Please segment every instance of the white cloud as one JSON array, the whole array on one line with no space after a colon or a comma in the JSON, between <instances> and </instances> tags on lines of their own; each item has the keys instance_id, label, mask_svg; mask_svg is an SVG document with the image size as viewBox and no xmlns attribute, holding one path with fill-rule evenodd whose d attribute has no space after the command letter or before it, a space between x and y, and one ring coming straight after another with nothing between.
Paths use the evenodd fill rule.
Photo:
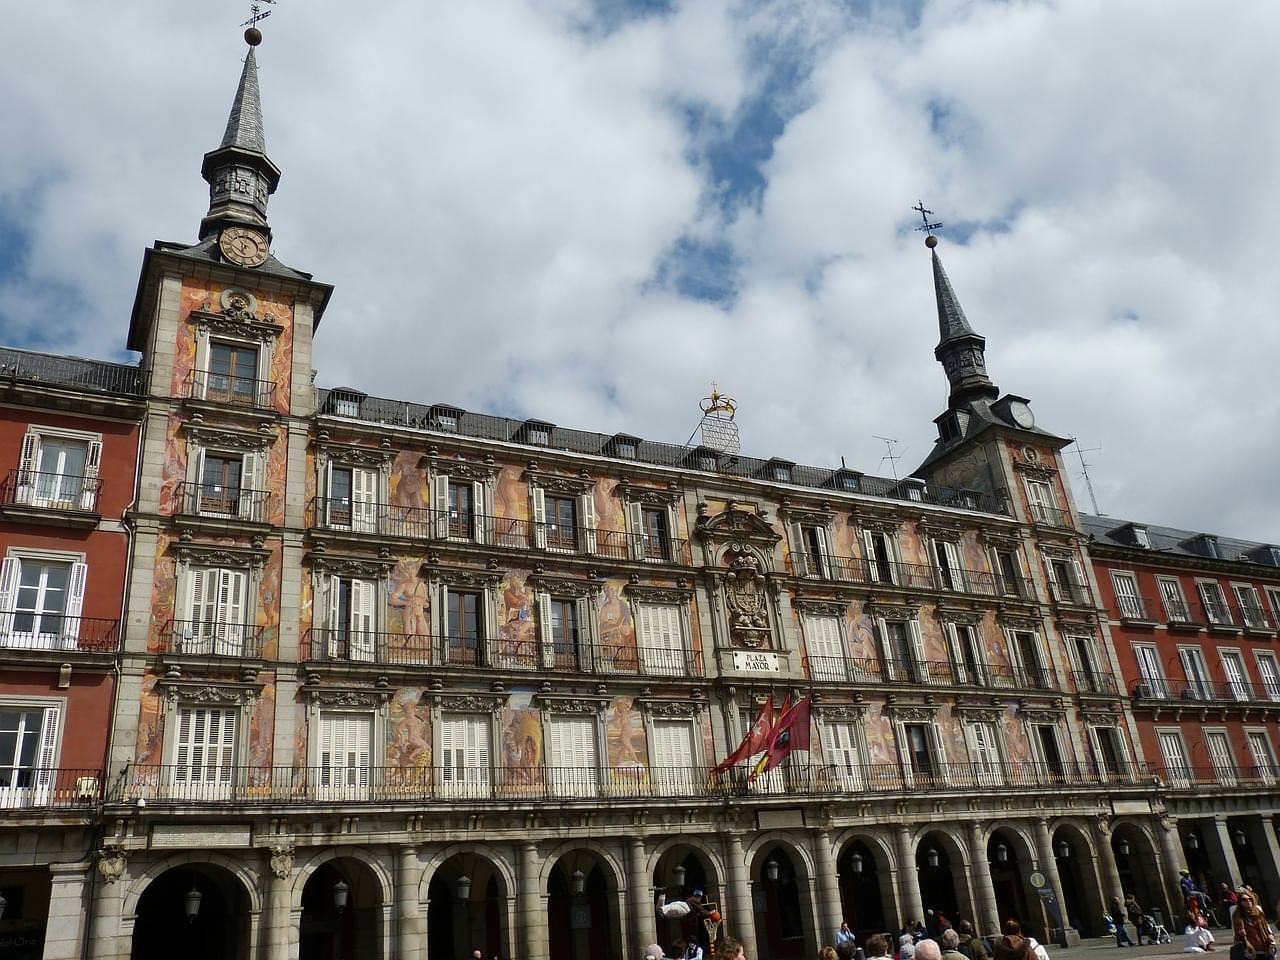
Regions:
<instances>
[{"instance_id":1,"label":"white cloud","mask_svg":"<svg viewBox=\"0 0 1280 960\"><path fill-rule=\"evenodd\" d=\"M321 383L350 382L380 394L536 415L564 424L682 442L713 376L738 396L748 452L881 470L878 434L899 437L911 465L927 454L946 384L931 355L936 333L927 255L912 232L910 204L922 197L948 224L1003 223L940 249L967 314L988 340L989 367L1002 388L1031 396L1042 425L1099 446L1093 478L1108 512L1280 542L1272 479L1280 469L1280 403L1274 395L1280 274L1272 266L1270 211L1279 208L1280 133L1268 116L1270 38L1280 29L1280 7L1257 0L1213 10L1182 0L1127 3L931 2L915 27L881 4L868 19L825 0L685 2L666 13L592 28L587 0L489 0L482 4L383 3L362 9L316 0L276 6L259 53L269 150L285 174L271 208L278 255L338 287L316 343ZM242 51L235 26L192 4L75 2L21 7L0 76L0 219L17 219L30 236L22 271L0 284L0 337L10 343L61 330L56 348L104 354L121 346L142 248L153 238L191 239L206 201L198 161L219 139ZM710 130L733 127L770 75L762 54L796 59L801 86L769 92L787 123L766 165L763 204L723 223L703 151ZM680 236L730 241L742 262L731 307L689 301L647 282ZM679 111L697 103L714 123L692 135Z\"/></svg>"}]
</instances>

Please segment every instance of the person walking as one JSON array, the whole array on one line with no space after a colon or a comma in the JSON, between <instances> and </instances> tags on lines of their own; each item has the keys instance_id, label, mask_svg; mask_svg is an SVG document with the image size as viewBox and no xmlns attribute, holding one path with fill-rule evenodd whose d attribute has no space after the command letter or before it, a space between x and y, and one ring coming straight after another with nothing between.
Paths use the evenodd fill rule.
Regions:
<instances>
[{"instance_id":1,"label":"person walking","mask_svg":"<svg viewBox=\"0 0 1280 960\"><path fill-rule=\"evenodd\" d=\"M1110 907L1110 918L1115 927L1116 943L1117 947L1135 946L1127 931L1126 924L1127 915L1123 904L1119 896L1113 896Z\"/></svg>"},{"instance_id":2,"label":"person walking","mask_svg":"<svg viewBox=\"0 0 1280 960\"><path fill-rule=\"evenodd\" d=\"M961 920L958 929L960 943L959 952L969 960L990 960L988 952L982 939L977 936L971 923L967 920Z\"/></svg>"},{"instance_id":3,"label":"person walking","mask_svg":"<svg viewBox=\"0 0 1280 960\"><path fill-rule=\"evenodd\" d=\"M1143 912L1134 894L1130 893L1125 896L1124 906L1125 915L1130 923L1134 925L1137 935L1137 945L1143 945ZM1155 942L1153 937L1151 943Z\"/></svg>"},{"instance_id":4,"label":"person walking","mask_svg":"<svg viewBox=\"0 0 1280 960\"><path fill-rule=\"evenodd\" d=\"M966 960L965 955L960 952L960 936L953 928L948 928L942 931L939 942L942 949L941 960Z\"/></svg>"},{"instance_id":5,"label":"person walking","mask_svg":"<svg viewBox=\"0 0 1280 960\"><path fill-rule=\"evenodd\" d=\"M1232 920L1234 939L1231 955L1232 960L1274 960L1277 951L1275 935L1270 928L1256 893L1246 886L1236 892L1236 907Z\"/></svg>"}]
</instances>

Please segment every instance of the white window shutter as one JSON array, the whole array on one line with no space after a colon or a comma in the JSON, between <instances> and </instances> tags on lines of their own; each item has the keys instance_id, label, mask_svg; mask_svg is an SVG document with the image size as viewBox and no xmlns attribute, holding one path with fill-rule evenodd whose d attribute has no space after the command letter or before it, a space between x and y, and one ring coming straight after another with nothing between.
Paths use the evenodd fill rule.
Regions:
<instances>
[{"instance_id":1,"label":"white window shutter","mask_svg":"<svg viewBox=\"0 0 1280 960\"><path fill-rule=\"evenodd\" d=\"M99 474L102 449L102 442L98 440L91 440L87 445L84 472L84 481L81 493L81 509L90 510L94 508L96 499L97 478Z\"/></svg>"},{"instance_id":2,"label":"white window shutter","mask_svg":"<svg viewBox=\"0 0 1280 960\"><path fill-rule=\"evenodd\" d=\"M594 497L594 488L590 488L579 497L579 544L582 551L588 554L594 554L598 551L597 520Z\"/></svg>"},{"instance_id":3,"label":"white window shutter","mask_svg":"<svg viewBox=\"0 0 1280 960\"><path fill-rule=\"evenodd\" d=\"M865 529L861 531L864 550L864 555L867 565L869 579L874 582L881 580L878 562L876 561L873 538L870 530Z\"/></svg>"},{"instance_id":4,"label":"white window shutter","mask_svg":"<svg viewBox=\"0 0 1280 960\"><path fill-rule=\"evenodd\" d=\"M554 667L554 647L552 607L551 598L547 592L539 592L536 599L538 624L540 640L542 666L547 669Z\"/></svg>"},{"instance_id":5,"label":"white window shutter","mask_svg":"<svg viewBox=\"0 0 1280 960\"><path fill-rule=\"evenodd\" d=\"M74 562L71 567L62 631L63 640L68 642L69 646L74 647L77 639L81 634L81 617L87 577L87 565L83 562Z\"/></svg>"},{"instance_id":6,"label":"white window shutter","mask_svg":"<svg viewBox=\"0 0 1280 960\"><path fill-rule=\"evenodd\" d=\"M243 519L259 521L263 519L261 508L262 497L260 477L263 454L257 450L244 453L242 464L242 473L239 492L238 516Z\"/></svg>"},{"instance_id":7,"label":"white window shutter","mask_svg":"<svg viewBox=\"0 0 1280 960\"><path fill-rule=\"evenodd\" d=\"M243 640L246 624L246 576L244 571L223 569L218 571L218 584L216 641L219 648L217 652L232 656L243 655Z\"/></svg>"},{"instance_id":8,"label":"white window shutter","mask_svg":"<svg viewBox=\"0 0 1280 960\"><path fill-rule=\"evenodd\" d=\"M352 529L362 531L374 531L377 526L377 511L379 471L363 468L352 468L351 518Z\"/></svg>"},{"instance_id":9,"label":"white window shutter","mask_svg":"<svg viewBox=\"0 0 1280 960\"><path fill-rule=\"evenodd\" d=\"M899 722L894 725L897 736L897 743L900 760L905 781L910 783L913 776L912 752L909 737L904 723Z\"/></svg>"},{"instance_id":10,"label":"white window shutter","mask_svg":"<svg viewBox=\"0 0 1280 960\"><path fill-rule=\"evenodd\" d=\"M266 408L271 406L272 396L271 369L271 341L264 341L258 349L256 359L257 399L257 406Z\"/></svg>"},{"instance_id":11,"label":"white window shutter","mask_svg":"<svg viewBox=\"0 0 1280 960\"><path fill-rule=\"evenodd\" d=\"M339 586L337 577L323 572L319 577L319 601L316 617L321 619L322 634L326 639L326 657L331 658L339 657L341 653L338 648L338 638L340 634L339 611Z\"/></svg>"},{"instance_id":12,"label":"white window shutter","mask_svg":"<svg viewBox=\"0 0 1280 960\"><path fill-rule=\"evenodd\" d=\"M0 564L0 639L7 637L13 630L14 610L16 602L16 594L20 570L20 561L17 557L6 556Z\"/></svg>"},{"instance_id":13,"label":"white window shutter","mask_svg":"<svg viewBox=\"0 0 1280 960\"><path fill-rule=\"evenodd\" d=\"M808 552L803 537L803 531L800 523L789 523L788 528L791 547L790 551L793 574L798 577L806 577L810 576Z\"/></svg>"},{"instance_id":14,"label":"white window shutter","mask_svg":"<svg viewBox=\"0 0 1280 960\"><path fill-rule=\"evenodd\" d=\"M581 598L576 601L577 620L579 633L578 668L586 673L594 670L595 626L595 618L596 614L593 602L587 598Z\"/></svg>"},{"instance_id":15,"label":"white window shutter","mask_svg":"<svg viewBox=\"0 0 1280 960\"><path fill-rule=\"evenodd\" d=\"M447 539L449 529L449 477L445 474L437 473L432 477L431 486L431 508L434 521L434 534L437 539Z\"/></svg>"},{"instance_id":16,"label":"white window shutter","mask_svg":"<svg viewBox=\"0 0 1280 960\"><path fill-rule=\"evenodd\" d=\"M930 677L930 669L926 657L923 639L918 620L913 618L907 622L913 654L920 679L926 682Z\"/></svg>"},{"instance_id":17,"label":"white window shutter","mask_svg":"<svg viewBox=\"0 0 1280 960\"><path fill-rule=\"evenodd\" d=\"M641 560L645 558L647 547L647 533L644 526L643 511L643 504L633 501L626 504L626 513L630 538L630 552L632 560Z\"/></svg>"},{"instance_id":18,"label":"white window shutter","mask_svg":"<svg viewBox=\"0 0 1280 960\"><path fill-rule=\"evenodd\" d=\"M38 790L45 794L54 785L56 777L56 765L60 728L60 707L52 706L44 709L42 719L38 760L38 768L35 785Z\"/></svg>"},{"instance_id":19,"label":"white window shutter","mask_svg":"<svg viewBox=\"0 0 1280 960\"><path fill-rule=\"evenodd\" d=\"M534 546L540 549L547 549L547 533L545 495L545 490L537 486L530 486L531 517L533 525Z\"/></svg>"},{"instance_id":20,"label":"white window shutter","mask_svg":"<svg viewBox=\"0 0 1280 960\"><path fill-rule=\"evenodd\" d=\"M375 601L377 586L375 582L366 580L352 580L350 597L349 652L349 659L364 662L373 662L375 658L375 642L376 616Z\"/></svg>"},{"instance_id":21,"label":"white window shutter","mask_svg":"<svg viewBox=\"0 0 1280 960\"><path fill-rule=\"evenodd\" d=\"M39 460L40 435L34 432L28 432L23 436L19 465L19 471L15 493L16 502L22 504L30 503L35 493L39 479L35 474L36 466Z\"/></svg>"},{"instance_id":22,"label":"white window shutter","mask_svg":"<svg viewBox=\"0 0 1280 960\"><path fill-rule=\"evenodd\" d=\"M847 679L841 646L838 620L833 616L807 616L804 623L807 645L810 658L810 676L814 679L824 681L841 681Z\"/></svg>"},{"instance_id":23,"label":"white window shutter","mask_svg":"<svg viewBox=\"0 0 1280 960\"><path fill-rule=\"evenodd\" d=\"M948 766L943 734L939 725L935 722L929 726L931 746L934 753L935 771L935 777L939 782L948 782L950 772Z\"/></svg>"},{"instance_id":24,"label":"white window shutter","mask_svg":"<svg viewBox=\"0 0 1280 960\"><path fill-rule=\"evenodd\" d=\"M818 553L817 561L820 575L825 578L834 579L835 575L833 568L834 561L831 555L827 530L824 526L815 527Z\"/></svg>"},{"instance_id":25,"label":"white window shutter","mask_svg":"<svg viewBox=\"0 0 1280 960\"><path fill-rule=\"evenodd\" d=\"M969 678L966 666L957 625L953 622L948 622L943 625L944 633L946 637L955 675L960 683L972 682L975 678Z\"/></svg>"},{"instance_id":26,"label":"white window shutter","mask_svg":"<svg viewBox=\"0 0 1280 960\"><path fill-rule=\"evenodd\" d=\"M478 543L488 544L492 542L492 522L486 502L486 484L476 480L472 484L472 526L473 524L472 535Z\"/></svg>"}]
</instances>

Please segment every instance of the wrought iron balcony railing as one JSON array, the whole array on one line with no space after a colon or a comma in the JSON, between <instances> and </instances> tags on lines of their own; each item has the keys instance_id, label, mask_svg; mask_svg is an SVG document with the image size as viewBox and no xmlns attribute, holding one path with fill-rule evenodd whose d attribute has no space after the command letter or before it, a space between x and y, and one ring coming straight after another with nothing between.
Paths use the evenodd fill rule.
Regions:
<instances>
[{"instance_id":1,"label":"wrought iron balcony railing","mask_svg":"<svg viewBox=\"0 0 1280 960\"><path fill-rule=\"evenodd\" d=\"M414 539L430 539L527 550L537 550L602 557L607 559L673 563L687 565L691 562L687 539L666 536L654 537L641 533L486 515L471 512L353 501L345 498L315 497L310 506L310 524L318 528Z\"/></svg>"},{"instance_id":2,"label":"wrought iron balcony railing","mask_svg":"<svg viewBox=\"0 0 1280 960\"><path fill-rule=\"evenodd\" d=\"M7 649L93 653L115 653L119 648L119 620L68 616L58 613L36 613L32 611L2 611L0 615L0 650Z\"/></svg>"},{"instance_id":3,"label":"wrought iron balcony railing","mask_svg":"<svg viewBox=\"0 0 1280 960\"><path fill-rule=\"evenodd\" d=\"M277 384L273 381L230 375L207 370L191 370L187 380L187 396L193 399L259 409L270 409L274 407Z\"/></svg>"},{"instance_id":4,"label":"wrought iron balcony railing","mask_svg":"<svg viewBox=\"0 0 1280 960\"><path fill-rule=\"evenodd\" d=\"M580 641L564 642L401 634L381 631L357 631L348 629L312 628L304 635L301 652L304 662L313 662L475 668L524 671L551 670L588 673L657 676L702 676L702 660L686 649L645 645L628 645Z\"/></svg>"},{"instance_id":5,"label":"wrought iron balcony railing","mask_svg":"<svg viewBox=\"0 0 1280 960\"><path fill-rule=\"evenodd\" d=\"M1211 600L1207 599L1202 601L1202 604L1207 622L1211 625L1230 626L1235 626L1235 619L1230 608L1224 600Z\"/></svg>"},{"instance_id":6,"label":"wrought iron balcony railing","mask_svg":"<svg viewBox=\"0 0 1280 960\"><path fill-rule=\"evenodd\" d=\"M1072 672L1072 678L1076 691L1080 693L1114 696L1119 694L1119 687L1114 677L1094 670Z\"/></svg>"},{"instance_id":7,"label":"wrought iron balcony railing","mask_svg":"<svg viewBox=\"0 0 1280 960\"><path fill-rule=\"evenodd\" d=\"M49 808L54 809L92 808L102 800L102 770L88 768L6 767L0 770L0 810Z\"/></svg>"},{"instance_id":8,"label":"wrought iron balcony railing","mask_svg":"<svg viewBox=\"0 0 1280 960\"><path fill-rule=\"evenodd\" d=\"M0 377L30 383L46 383L84 391L133 397L146 396L147 374L137 366L93 360L43 354L11 348L0 348Z\"/></svg>"},{"instance_id":9,"label":"wrought iron balcony railing","mask_svg":"<svg viewBox=\"0 0 1280 960\"><path fill-rule=\"evenodd\" d=\"M930 565L869 560L858 557L844 557L805 550L791 553L793 575L810 579L859 584L895 585L915 589L961 593L978 596L1030 598L1032 594L1030 584L1022 578L1011 579L998 574L982 571L936 568Z\"/></svg>"},{"instance_id":10,"label":"wrought iron balcony railing","mask_svg":"<svg viewBox=\"0 0 1280 960\"><path fill-rule=\"evenodd\" d=\"M1120 619L1128 621L1154 622L1155 618L1154 612L1157 608L1153 602L1147 598L1117 594L1116 598Z\"/></svg>"},{"instance_id":11,"label":"wrought iron balcony railing","mask_svg":"<svg viewBox=\"0 0 1280 960\"><path fill-rule=\"evenodd\" d=\"M6 506L28 506L44 510L86 513L97 513L102 480L98 477L89 477L11 468L0 492L0 503Z\"/></svg>"},{"instance_id":12,"label":"wrought iron balcony railing","mask_svg":"<svg viewBox=\"0 0 1280 960\"><path fill-rule=\"evenodd\" d=\"M1185 600L1169 598L1163 598L1163 604L1168 624L1175 626L1189 626L1198 627L1203 626L1203 621L1195 615Z\"/></svg>"},{"instance_id":13,"label":"wrought iron balcony railing","mask_svg":"<svg viewBox=\"0 0 1280 960\"><path fill-rule=\"evenodd\" d=\"M1245 680L1223 682L1208 680L1195 681L1161 679L1138 681L1132 690L1136 699L1147 701L1202 701L1271 703L1280 702L1280 684L1254 684Z\"/></svg>"},{"instance_id":14,"label":"wrought iron balcony railing","mask_svg":"<svg viewBox=\"0 0 1280 960\"><path fill-rule=\"evenodd\" d=\"M975 687L998 689L1051 689L1047 674L1040 670L1025 671L1001 664L983 664L972 666L943 661L929 661L814 655L806 655L802 660L811 682L877 686L888 684Z\"/></svg>"},{"instance_id":15,"label":"wrought iron balcony railing","mask_svg":"<svg viewBox=\"0 0 1280 960\"><path fill-rule=\"evenodd\" d=\"M1090 592L1084 585L1075 583L1058 581L1049 583L1053 599L1057 602L1076 605L1089 605L1093 602Z\"/></svg>"},{"instance_id":16,"label":"wrought iron balcony railing","mask_svg":"<svg viewBox=\"0 0 1280 960\"><path fill-rule=\"evenodd\" d=\"M1038 503L1030 503L1030 513L1034 523L1065 529L1073 529L1069 512L1064 510Z\"/></svg>"},{"instance_id":17,"label":"wrought iron balcony railing","mask_svg":"<svg viewBox=\"0 0 1280 960\"><path fill-rule=\"evenodd\" d=\"M1252 629L1273 630L1274 626L1265 610L1257 604L1243 603L1239 606L1244 626Z\"/></svg>"},{"instance_id":18,"label":"wrought iron balcony railing","mask_svg":"<svg viewBox=\"0 0 1280 960\"><path fill-rule=\"evenodd\" d=\"M234 486L229 487L197 482L183 482L178 485L178 509L183 516L233 519L259 523L267 522L274 499L274 492L250 489Z\"/></svg>"},{"instance_id":19,"label":"wrought iron balcony railing","mask_svg":"<svg viewBox=\"0 0 1280 960\"><path fill-rule=\"evenodd\" d=\"M922 789L963 791L995 786L1009 789L1149 787L1157 783L1146 765L1117 763L1102 767L1079 763L1035 764L930 763L907 770L897 764L786 764L752 781L743 767L717 774L704 767L601 767L526 766L381 767L357 764L328 767L249 767L206 764L129 766L109 800L131 804L144 799L148 805L253 804L456 803L479 802L506 803L595 800L723 799L732 797L877 795L916 794Z\"/></svg>"},{"instance_id":20,"label":"wrought iron balcony railing","mask_svg":"<svg viewBox=\"0 0 1280 960\"><path fill-rule=\"evenodd\" d=\"M1152 768L1152 772L1159 785L1170 790L1187 790L1198 791L1217 786L1229 788L1271 788L1280 783L1280 767L1273 764L1261 766L1194 766L1183 764L1166 764Z\"/></svg>"},{"instance_id":21,"label":"wrought iron balcony railing","mask_svg":"<svg viewBox=\"0 0 1280 960\"><path fill-rule=\"evenodd\" d=\"M256 659L262 657L262 630L256 626L224 621L184 621L168 621L163 634L163 653L174 655L240 659Z\"/></svg>"}]
</instances>

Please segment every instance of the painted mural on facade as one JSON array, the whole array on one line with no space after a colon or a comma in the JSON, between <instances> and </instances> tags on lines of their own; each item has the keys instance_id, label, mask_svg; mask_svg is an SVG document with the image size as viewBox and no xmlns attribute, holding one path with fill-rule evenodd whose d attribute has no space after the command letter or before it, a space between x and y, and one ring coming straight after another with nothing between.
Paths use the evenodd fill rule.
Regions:
<instances>
[{"instance_id":1,"label":"painted mural on facade","mask_svg":"<svg viewBox=\"0 0 1280 960\"><path fill-rule=\"evenodd\" d=\"M432 738L429 706L423 700L423 689L416 687L404 687L395 691L388 704L386 758L387 766L404 770L423 771L432 767Z\"/></svg>"},{"instance_id":2,"label":"painted mural on facade","mask_svg":"<svg viewBox=\"0 0 1280 960\"><path fill-rule=\"evenodd\" d=\"M643 715L634 706L634 698L623 696L612 699L605 711L605 724L608 764L611 769L619 772L625 778L631 773L639 783L648 770L648 748Z\"/></svg>"},{"instance_id":3,"label":"painted mural on facade","mask_svg":"<svg viewBox=\"0 0 1280 960\"><path fill-rule=\"evenodd\" d=\"M533 703L533 690L513 690L509 697L505 714L501 753L503 766L515 777L525 776L530 784L540 782L541 768L543 761L543 737L540 711Z\"/></svg>"}]
</instances>

